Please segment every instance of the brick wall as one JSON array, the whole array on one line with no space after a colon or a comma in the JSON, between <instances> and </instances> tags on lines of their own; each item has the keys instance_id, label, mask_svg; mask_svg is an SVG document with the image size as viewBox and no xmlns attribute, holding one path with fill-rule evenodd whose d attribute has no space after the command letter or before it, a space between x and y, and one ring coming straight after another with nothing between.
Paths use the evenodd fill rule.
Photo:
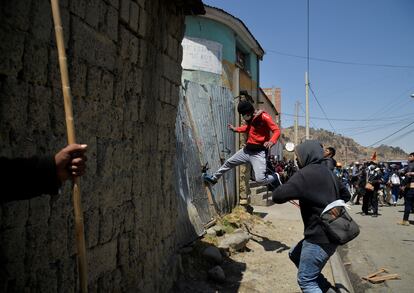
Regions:
<instances>
[{"instance_id":1,"label":"brick wall","mask_svg":"<svg viewBox=\"0 0 414 293\"><path fill-rule=\"evenodd\" d=\"M173 161L175 154L174 126L181 74L181 43L184 27L184 15L172 0L60 0L71 81L77 141L88 144L88 171L81 181L82 202L84 213L90 291L115 292L136 288L132 292L149 292L166 291L172 284L176 269L174 229L177 216L176 197L173 186ZM49 0L16 0L0 2L0 155L9 157L51 154L66 144L66 132L60 78L50 5ZM1 275L0 291L74 292L79 290L76 264L74 226L70 184L66 184L61 195L55 196L44 195L28 201L12 202L0 206Z\"/></svg>"}]
</instances>

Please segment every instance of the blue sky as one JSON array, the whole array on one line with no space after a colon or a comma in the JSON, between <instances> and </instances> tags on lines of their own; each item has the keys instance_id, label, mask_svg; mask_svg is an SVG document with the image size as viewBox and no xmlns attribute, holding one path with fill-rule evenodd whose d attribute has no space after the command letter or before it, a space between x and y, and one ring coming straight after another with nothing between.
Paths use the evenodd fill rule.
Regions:
<instances>
[{"instance_id":1,"label":"blue sky","mask_svg":"<svg viewBox=\"0 0 414 293\"><path fill-rule=\"evenodd\" d=\"M311 127L326 129L352 138L365 147L383 139L401 129L398 133L374 145L384 144L401 147L407 152L414 152L414 98L409 97L414 93L414 0L310 0L309 19L309 76L314 95L310 91L310 105ZM280 87L282 91L282 127L293 125L294 105L296 101L303 103L299 114L304 116L305 102L305 72L307 68L307 0L258 0L254 1L240 0L203 0L205 4L220 8L242 20L264 49L266 53L260 65L260 87ZM305 120L302 116L299 123L304 126ZM314 94L323 108L319 107Z\"/></svg>"}]
</instances>

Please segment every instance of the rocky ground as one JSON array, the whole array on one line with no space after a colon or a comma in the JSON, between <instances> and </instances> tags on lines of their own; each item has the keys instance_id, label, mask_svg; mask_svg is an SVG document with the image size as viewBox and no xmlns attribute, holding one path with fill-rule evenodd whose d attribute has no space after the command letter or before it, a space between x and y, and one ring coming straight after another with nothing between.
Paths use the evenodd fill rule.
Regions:
<instances>
[{"instance_id":1,"label":"rocky ground","mask_svg":"<svg viewBox=\"0 0 414 293\"><path fill-rule=\"evenodd\" d=\"M238 208L231 214L219 220L216 226L209 230L205 236L191 246L183 249L182 254L182 271L181 276L174 288L173 292L280 292L301 292L296 282L296 268L288 258L288 252L291 246L301 239L303 226L297 208L289 203L277 208L288 217L270 216L272 212L267 208L260 208L252 214L247 213L243 208ZM238 235L229 248L222 243L231 236L229 235ZM333 279L328 265L324 272L328 279ZM217 251L224 257L217 256ZM218 231L218 236L212 230ZM219 236L223 231L225 235ZM246 241L245 235L249 235ZM219 249L214 253L215 248Z\"/></svg>"}]
</instances>

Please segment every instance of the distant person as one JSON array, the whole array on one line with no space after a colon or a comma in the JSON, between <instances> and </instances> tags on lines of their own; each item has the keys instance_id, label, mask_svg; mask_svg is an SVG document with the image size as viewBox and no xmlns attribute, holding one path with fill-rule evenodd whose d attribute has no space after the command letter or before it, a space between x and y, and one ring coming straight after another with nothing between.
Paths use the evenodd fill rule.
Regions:
<instances>
[{"instance_id":1,"label":"distant person","mask_svg":"<svg viewBox=\"0 0 414 293\"><path fill-rule=\"evenodd\" d=\"M372 187L372 189L367 189L366 187L365 193L363 198L363 202L362 209L363 215L369 215L369 210L371 206L372 209L372 217L378 217L378 192L380 185L382 181L382 177L380 172L380 168L373 164L371 164L367 170L367 181Z\"/></svg>"},{"instance_id":2,"label":"distant person","mask_svg":"<svg viewBox=\"0 0 414 293\"><path fill-rule=\"evenodd\" d=\"M398 173L398 170L394 169L393 169L392 173L389 179L389 184L391 187L391 194L393 202L391 203L395 206L396 206L398 201L400 189L401 181L401 179Z\"/></svg>"},{"instance_id":3,"label":"distant person","mask_svg":"<svg viewBox=\"0 0 414 293\"><path fill-rule=\"evenodd\" d=\"M392 169L394 169L387 164L385 164L383 168L383 175L382 179L384 184L383 185L382 190L383 188L384 199L384 203L389 206L391 205L391 199L392 197L391 192L391 188L390 177L392 174Z\"/></svg>"},{"instance_id":4,"label":"distant person","mask_svg":"<svg viewBox=\"0 0 414 293\"><path fill-rule=\"evenodd\" d=\"M333 157L335 156L336 152L335 148L331 147L324 148L323 159L322 163L328 167L331 171L333 171L337 165L337 163L335 159Z\"/></svg>"},{"instance_id":5,"label":"distant person","mask_svg":"<svg viewBox=\"0 0 414 293\"><path fill-rule=\"evenodd\" d=\"M409 219L409 215L413 208L414 194L414 152L413 152L409 154L408 159L408 165L406 169L405 177L403 181L404 195L404 211L403 220L397 224L408 226L410 225Z\"/></svg>"},{"instance_id":6,"label":"distant person","mask_svg":"<svg viewBox=\"0 0 414 293\"><path fill-rule=\"evenodd\" d=\"M228 171L235 167L243 164L250 163L253 169L255 181L261 185L265 185L274 183L275 187L281 183L276 173L268 174L267 169L266 154L277 141L280 135L280 129L273 121L269 114L262 110L255 110L254 106L247 100L241 100L238 105L237 110L247 123L239 127L235 127L229 123L228 128L234 132L243 133L247 133L247 144L226 161L216 172L211 175L203 173L203 180L211 184L216 184L218 180Z\"/></svg>"},{"instance_id":7,"label":"distant person","mask_svg":"<svg viewBox=\"0 0 414 293\"><path fill-rule=\"evenodd\" d=\"M366 174L366 169L361 165L358 166L358 171L356 174L357 177L355 185L355 192L352 197L351 202L352 202L356 205L359 205L360 203L361 197L362 199L365 194Z\"/></svg>"},{"instance_id":8,"label":"distant person","mask_svg":"<svg viewBox=\"0 0 414 293\"><path fill-rule=\"evenodd\" d=\"M12 158L0 157L0 182L3 189L0 199L1 203L12 201L29 199L44 194L49 194L53 195L58 193L59 189L65 181L74 176L82 176L85 172L87 159L85 153L88 145L71 144L62 149L53 156L39 157L36 156L28 158Z\"/></svg>"},{"instance_id":9,"label":"distant person","mask_svg":"<svg viewBox=\"0 0 414 293\"><path fill-rule=\"evenodd\" d=\"M326 279L321 272L331 255L333 255L338 245L331 242L320 221L320 215L326 206L339 198L347 202L350 198L349 192L330 170L322 163L323 153L323 149L320 143L314 140L307 140L295 148L299 170L284 184L280 186L273 191L272 198L275 203L284 203L290 200L299 200L301 214L304 225L304 239L299 242L295 247L290 250L289 257L298 269L297 280L302 292L335 292L331 285ZM336 193L338 188L339 194Z\"/></svg>"}]
</instances>

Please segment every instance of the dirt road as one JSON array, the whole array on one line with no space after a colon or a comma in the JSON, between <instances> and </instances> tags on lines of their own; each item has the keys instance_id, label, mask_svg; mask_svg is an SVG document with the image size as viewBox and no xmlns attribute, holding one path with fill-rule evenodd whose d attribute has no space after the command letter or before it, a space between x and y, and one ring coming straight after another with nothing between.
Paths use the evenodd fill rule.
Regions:
<instances>
[{"instance_id":1,"label":"dirt road","mask_svg":"<svg viewBox=\"0 0 414 293\"><path fill-rule=\"evenodd\" d=\"M414 238L414 225L412 220L410 226L402 226L395 224L402 219L404 208L401 201L401 205L395 206L384 206L379 208L379 216L376 218L361 215L361 205L352 206L351 214L354 219L360 226L361 232L359 236L339 251L345 264L354 287L355 292L379 292L394 292L405 293L414 292L414 264L413 260ZM365 276L377 271L382 267L387 268L390 274L399 274L402 280L391 280L378 284L372 284L361 280L360 277ZM409 219L413 219L413 214L411 214Z\"/></svg>"},{"instance_id":2,"label":"dirt road","mask_svg":"<svg viewBox=\"0 0 414 293\"><path fill-rule=\"evenodd\" d=\"M284 293L301 292L296 281L297 270L288 257L288 250L302 238L303 226L298 208L289 203L282 205L274 205L270 207L254 207L254 214L258 216L263 220L255 223L249 230L252 238L247 244L247 251L233 254L221 265L226 275L226 281L222 283L213 282L208 279L202 264L195 273L198 268L185 266L182 278L175 288L175 292L239 292L244 293L259 292L263 293L277 292ZM332 282L331 268L328 264L324 270L324 275Z\"/></svg>"}]
</instances>

